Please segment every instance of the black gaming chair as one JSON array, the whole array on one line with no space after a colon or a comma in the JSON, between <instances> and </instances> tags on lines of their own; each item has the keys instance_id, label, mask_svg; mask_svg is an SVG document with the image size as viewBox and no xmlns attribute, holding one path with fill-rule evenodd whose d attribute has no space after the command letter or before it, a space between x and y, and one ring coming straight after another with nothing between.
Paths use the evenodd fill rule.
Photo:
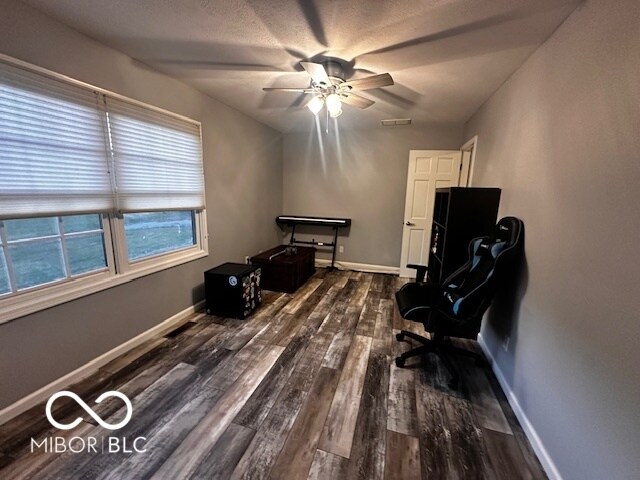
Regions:
<instances>
[{"instance_id":1,"label":"black gaming chair","mask_svg":"<svg viewBox=\"0 0 640 480\"><path fill-rule=\"evenodd\" d=\"M416 282L406 284L395 294L401 316L406 319L421 322L431 334L431 339L403 330L395 336L399 342L408 337L416 340L424 345L407 352L396 358L396 365L403 368L407 358L431 352L439 356L452 377L449 386L454 389L458 387L459 375L446 353L453 351L472 357L481 362L481 357L474 352L453 346L446 340L450 337L476 339L480 330L482 318L501 282L510 271L522 248L524 231L523 222L516 217L505 217L498 222L491 236L475 238L469 244L469 260L441 284L421 282L418 275Z\"/></svg>"}]
</instances>

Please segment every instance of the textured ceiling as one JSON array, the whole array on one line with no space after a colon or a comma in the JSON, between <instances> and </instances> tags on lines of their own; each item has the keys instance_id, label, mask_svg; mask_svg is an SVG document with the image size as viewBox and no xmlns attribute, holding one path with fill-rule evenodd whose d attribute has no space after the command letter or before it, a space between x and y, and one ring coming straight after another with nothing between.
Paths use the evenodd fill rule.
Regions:
<instances>
[{"instance_id":1,"label":"textured ceiling","mask_svg":"<svg viewBox=\"0 0 640 480\"><path fill-rule=\"evenodd\" d=\"M296 93L263 92L261 87L308 87L309 78L299 65L300 60L317 61L330 56L344 61L348 80L389 71L396 85L361 93L377 103L364 111L346 105L338 120L342 128L376 127L385 118L412 118L414 124L459 123L466 121L485 100L498 88L574 9L580 0L341 0L23 0L28 4L86 35L172 76L281 131L308 129L313 123L311 114L305 107L307 99Z\"/></svg>"}]
</instances>

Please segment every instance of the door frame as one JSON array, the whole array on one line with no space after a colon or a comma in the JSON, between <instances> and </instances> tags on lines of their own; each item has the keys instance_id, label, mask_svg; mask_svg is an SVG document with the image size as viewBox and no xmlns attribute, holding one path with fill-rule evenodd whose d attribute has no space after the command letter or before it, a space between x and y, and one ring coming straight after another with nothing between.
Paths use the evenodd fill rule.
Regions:
<instances>
[{"instance_id":1,"label":"door frame","mask_svg":"<svg viewBox=\"0 0 640 480\"><path fill-rule=\"evenodd\" d=\"M478 141L478 135L476 134L461 146L459 151L463 152L459 182L460 186L465 186L469 187L473 185L473 177ZM464 152L471 152L468 163L466 165ZM464 172L466 172L466 183L463 185L462 179L463 181Z\"/></svg>"}]
</instances>

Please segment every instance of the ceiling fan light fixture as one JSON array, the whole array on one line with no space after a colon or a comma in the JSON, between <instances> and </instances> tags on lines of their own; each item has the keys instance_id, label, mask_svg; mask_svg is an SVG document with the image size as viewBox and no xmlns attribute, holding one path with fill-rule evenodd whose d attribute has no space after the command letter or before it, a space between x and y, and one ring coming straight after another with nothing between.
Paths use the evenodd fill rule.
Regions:
<instances>
[{"instance_id":1,"label":"ceiling fan light fixture","mask_svg":"<svg viewBox=\"0 0 640 480\"><path fill-rule=\"evenodd\" d=\"M342 114L342 109L341 107L342 103L338 94L333 93L328 95L326 99L326 105L330 116L334 118Z\"/></svg>"},{"instance_id":2,"label":"ceiling fan light fixture","mask_svg":"<svg viewBox=\"0 0 640 480\"><path fill-rule=\"evenodd\" d=\"M324 100L322 96L319 95L314 97L308 102L307 106L311 112L315 115L317 115L322 108L324 104Z\"/></svg>"},{"instance_id":3,"label":"ceiling fan light fixture","mask_svg":"<svg viewBox=\"0 0 640 480\"><path fill-rule=\"evenodd\" d=\"M336 59L327 59L319 63L308 61L301 61L300 65L310 78L309 88L292 88L270 87L263 88L264 91L285 92L297 92L305 94L310 94L313 98L305 104L316 117L326 105L327 125L329 116L335 119L342 114L342 104L361 109L365 109L373 105L374 101L358 94L360 90L365 91L394 85L393 79L389 73L375 74L362 78L347 80L344 69L345 64L353 67L353 62ZM393 125L399 125L410 124L410 119L405 122L401 119L397 122L393 120ZM292 106L301 104L299 99Z\"/></svg>"}]
</instances>

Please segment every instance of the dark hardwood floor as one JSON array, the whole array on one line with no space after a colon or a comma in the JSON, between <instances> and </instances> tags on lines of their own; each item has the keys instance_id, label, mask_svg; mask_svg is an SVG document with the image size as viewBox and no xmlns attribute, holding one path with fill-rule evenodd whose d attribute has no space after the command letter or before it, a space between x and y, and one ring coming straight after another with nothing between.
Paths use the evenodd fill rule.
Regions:
<instances>
[{"instance_id":1,"label":"dark hardwood floor","mask_svg":"<svg viewBox=\"0 0 640 480\"><path fill-rule=\"evenodd\" d=\"M131 421L121 430L107 431L73 401L63 398L54 403L53 417L66 424L80 415L84 420L71 431L56 430L46 420L43 403L0 427L0 479L136 479L140 478L271 479L541 479L546 477L489 367L479 367L471 359L455 359L462 373L459 391L447 388L448 376L436 358L415 359L414 368L397 369L392 358L413 346L408 342L397 342L393 334L401 328L424 334L421 326L401 319L394 304L394 292L404 281L391 275L320 270L294 295L264 292L264 305L245 321L195 314L186 325L163 337L153 339L101 368L95 375L70 387L103 419L114 424L124 416L123 404L118 398L96 405L94 401L104 391L117 390L128 396L134 405ZM144 436L144 453L69 452L45 453L42 448L31 451L31 437L39 441L51 437L107 438L111 435L129 440ZM70 444L80 450L78 438Z\"/></svg>"}]
</instances>

